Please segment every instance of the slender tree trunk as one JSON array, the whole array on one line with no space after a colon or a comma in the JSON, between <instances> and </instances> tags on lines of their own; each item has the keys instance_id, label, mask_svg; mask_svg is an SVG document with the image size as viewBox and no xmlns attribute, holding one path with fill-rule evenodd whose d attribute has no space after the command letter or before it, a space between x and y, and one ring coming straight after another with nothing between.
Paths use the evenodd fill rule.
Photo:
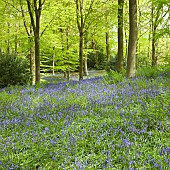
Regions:
<instances>
[{"instance_id":1,"label":"slender tree trunk","mask_svg":"<svg viewBox=\"0 0 170 170\"><path fill-rule=\"evenodd\" d=\"M128 55L128 36L126 30L125 31L125 55L126 59Z\"/></svg>"},{"instance_id":2,"label":"slender tree trunk","mask_svg":"<svg viewBox=\"0 0 170 170\"><path fill-rule=\"evenodd\" d=\"M154 31L152 34L153 38L152 36L152 67L156 66L157 63L156 50L155 46L156 42L154 37L155 35Z\"/></svg>"},{"instance_id":3,"label":"slender tree trunk","mask_svg":"<svg viewBox=\"0 0 170 170\"><path fill-rule=\"evenodd\" d=\"M67 73L67 80L70 80L70 70L68 70Z\"/></svg>"},{"instance_id":4,"label":"slender tree trunk","mask_svg":"<svg viewBox=\"0 0 170 170\"><path fill-rule=\"evenodd\" d=\"M31 85L35 85L35 56L33 47L35 46L31 47L30 48L30 66L31 80Z\"/></svg>"},{"instance_id":5,"label":"slender tree trunk","mask_svg":"<svg viewBox=\"0 0 170 170\"><path fill-rule=\"evenodd\" d=\"M151 32L152 28L152 24L150 24L149 34L148 32L149 36L148 34L148 48L147 57L149 60L150 56L150 46L151 38L151 34L152 30ZM148 62L146 60L145 63L147 67Z\"/></svg>"},{"instance_id":6,"label":"slender tree trunk","mask_svg":"<svg viewBox=\"0 0 170 170\"><path fill-rule=\"evenodd\" d=\"M152 67L156 66L157 61L156 54L156 46L155 48L156 40L156 27L157 29L156 24L156 20L154 23L154 12L153 1L152 3L152 11L151 15L152 23Z\"/></svg>"},{"instance_id":7,"label":"slender tree trunk","mask_svg":"<svg viewBox=\"0 0 170 170\"><path fill-rule=\"evenodd\" d=\"M128 78L133 77L135 76L136 64L136 52L137 36L137 4L136 0L129 0L129 20L130 26L129 33L130 31L129 36L128 52L127 65L127 71L126 73Z\"/></svg>"},{"instance_id":8,"label":"slender tree trunk","mask_svg":"<svg viewBox=\"0 0 170 170\"><path fill-rule=\"evenodd\" d=\"M89 6L88 10L84 5L84 0L75 0L76 8L77 25L79 32L79 80L83 79L83 36L86 20L92 9L92 8L94 1L95 0L91 0ZM87 11L87 13L84 12Z\"/></svg>"},{"instance_id":9,"label":"slender tree trunk","mask_svg":"<svg viewBox=\"0 0 170 170\"><path fill-rule=\"evenodd\" d=\"M88 76L89 75L88 70L87 59L87 55L85 55L84 62L84 76Z\"/></svg>"},{"instance_id":10,"label":"slender tree trunk","mask_svg":"<svg viewBox=\"0 0 170 170\"><path fill-rule=\"evenodd\" d=\"M16 55L18 51L18 43L19 45L18 40L18 36L19 24L17 22L15 25L16 31L14 45L14 51Z\"/></svg>"},{"instance_id":11,"label":"slender tree trunk","mask_svg":"<svg viewBox=\"0 0 170 170\"><path fill-rule=\"evenodd\" d=\"M158 6L154 6L153 1L152 3L152 8L151 15L152 23L151 21L152 25L152 67L153 67L157 65L157 62L158 58L157 60L156 49L156 44L158 40L158 37L156 37L156 34L158 26L160 23L162 19L161 20L162 16L161 13L163 9L163 5L161 2ZM166 12L165 16L167 14Z\"/></svg>"},{"instance_id":12,"label":"slender tree trunk","mask_svg":"<svg viewBox=\"0 0 170 170\"><path fill-rule=\"evenodd\" d=\"M141 13L142 15L140 7L140 1L139 0L137 1L138 3L138 8L137 12L138 10L137 16L138 14L138 35L136 49L136 69L138 69L140 63L139 62L140 47L140 43L139 40L141 36Z\"/></svg>"},{"instance_id":13,"label":"slender tree trunk","mask_svg":"<svg viewBox=\"0 0 170 170\"><path fill-rule=\"evenodd\" d=\"M107 31L106 34L106 53L107 61L107 65L111 64L110 63L110 46L109 35L109 31Z\"/></svg>"},{"instance_id":14,"label":"slender tree trunk","mask_svg":"<svg viewBox=\"0 0 170 170\"><path fill-rule=\"evenodd\" d=\"M55 75L55 68L54 70L55 64L55 47L53 47L53 51L52 60L52 64L53 70L52 71L52 75Z\"/></svg>"},{"instance_id":15,"label":"slender tree trunk","mask_svg":"<svg viewBox=\"0 0 170 170\"><path fill-rule=\"evenodd\" d=\"M30 71L31 79L30 83L31 85L35 85L35 78L36 80L35 75L35 50L34 41L33 37L34 37L33 29L33 25L31 23L30 30L28 28L26 22L25 15L21 1L21 0L20 1L20 5L23 21L23 22L26 32L28 36L29 51L30 67ZM29 7L31 6L29 5L31 4L27 3L29 11L31 13L31 11ZM31 18L31 14L30 14L30 18ZM19 45L20 47L20 44Z\"/></svg>"},{"instance_id":16,"label":"slender tree trunk","mask_svg":"<svg viewBox=\"0 0 170 170\"><path fill-rule=\"evenodd\" d=\"M84 47L86 51L85 55L84 56L84 76L88 76L88 71L87 58L87 45L88 39L88 35L87 31L85 31L84 40Z\"/></svg>"},{"instance_id":17,"label":"slender tree trunk","mask_svg":"<svg viewBox=\"0 0 170 170\"><path fill-rule=\"evenodd\" d=\"M68 72L64 71L64 76L65 80L67 77L67 73Z\"/></svg>"},{"instance_id":18,"label":"slender tree trunk","mask_svg":"<svg viewBox=\"0 0 170 170\"><path fill-rule=\"evenodd\" d=\"M118 49L117 64L117 71L120 72L121 72L122 68L123 54L123 10L124 0L118 0Z\"/></svg>"},{"instance_id":19,"label":"slender tree trunk","mask_svg":"<svg viewBox=\"0 0 170 170\"><path fill-rule=\"evenodd\" d=\"M79 34L79 80L82 80L83 78L83 30L81 27Z\"/></svg>"},{"instance_id":20,"label":"slender tree trunk","mask_svg":"<svg viewBox=\"0 0 170 170\"><path fill-rule=\"evenodd\" d=\"M66 34L66 45L67 53L67 57L68 61L69 61L70 61L69 50L69 38L68 40L69 36L68 38L69 34L69 30L67 27ZM68 62L67 73L67 79L70 80L70 63Z\"/></svg>"},{"instance_id":21,"label":"slender tree trunk","mask_svg":"<svg viewBox=\"0 0 170 170\"><path fill-rule=\"evenodd\" d=\"M10 41L8 37L7 42L7 52L9 55L10 51ZM8 35L10 32L10 24L11 23L7 22L8 27L7 32Z\"/></svg>"},{"instance_id":22,"label":"slender tree trunk","mask_svg":"<svg viewBox=\"0 0 170 170\"><path fill-rule=\"evenodd\" d=\"M30 67L31 81L31 85L35 85L35 81L36 83L35 78L36 80L35 75L35 49L34 45L33 36L32 27L30 27L30 33L28 37L29 45L29 49L30 55L29 53L30 59Z\"/></svg>"},{"instance_id":23,"label":"slender tree trunk","mask_svg":"<svg viewBox=\"0 0 170 170\"><path fill-rule=\"evenodd\" d=\"M63 30L64 29L60 26L62 28L59 29L61 34L61 39L62 53L63 58L65 61L65 55L64 50L65 52L64 43ZM67 78L66 70L64 70L64 78Z\"/></svg>"},{"instance_id":24,"label":"slender tree trunk","mask_svg":"<svg viewBox=\"0 0 170 170\"><path fill-rule=\"evenodd\" d=\"M40 82L40 45L39 30L39 21L37 21L37 26L34 37L35 45L35 61L36 75L36 84L39 84Z\"/></svg>"}]
</instances>

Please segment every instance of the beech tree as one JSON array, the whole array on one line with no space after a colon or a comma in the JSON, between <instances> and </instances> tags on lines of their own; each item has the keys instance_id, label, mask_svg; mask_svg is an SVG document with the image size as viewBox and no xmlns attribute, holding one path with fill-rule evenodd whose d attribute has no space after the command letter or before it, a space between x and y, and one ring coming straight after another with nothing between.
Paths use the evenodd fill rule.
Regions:
<instances>
[{"instance_id":1,"label":"beech tree","mask_svg":"<svg viewBox=\"0 0 170 170\"><path fill-rule=\"evenodd\" d=\"M28 38L28 43L29 53L30 67L31 83L33 86L35 83L36 78L35 75L35 54L34 56L35 52L34 48L33 35L33 30L31 25L30 22L28 24L27 22L24 10L24 9L23 5L24 6L22 1L21 0L19 1L20 5L21 15L22 13L23 24L25 28Z\"/></svg>"},{"instance_id":2,"label":"beech tree","mask_svg":"<svg viewBox=\"0 0 170 170\"><path fill-rule=\"evenodd\" d=\"M165 16L166 18L169 12L169 9L170 7L166 6L169 4L165 1L159 1L159 2L152 0L151 5L151 20L152 36L151 40L152 42L152 65L153 67L157 65L158 55L157 57L156 50L156 46L158 39L162 36L164 35L160 34L159 36L159 32L161 32L164 28L163 24L164 25L166 25L165 22ZM165 8L163 7L166 7L166 10L164 10Z\"/></svg>"},{"instance_id":3,"label":"beech tree","mask_svg":"<svg viewBox=\"0 0 170 170\"><path fill-rule=\"evenodd\" d=\"M45 2L45 0L41 1L43 0L37 0L29 1L31 0L26 0L27 2L28 11L30 16L31 25L33 29L34 36L35 52L35 70L36 84L39 84L40 82L40 21L42 8Z\"/></svg>"},{"instance_id":4,"label":"beech tree","mask_svg":"<svg viewBox=\"0 0 170 170\"><path fill-rule=\"evenodd\" d=\"M137 0L129 0L129 37L128 50L127 65L127 69L126 74L128 78L133 77L135 76L136 64L136 53L137 37L137 31L138 33L137 28Z\"/></svg>"},{"instance_id":5,"label":"beech tree","mask_svg":"<svg viewBox=\"0 0 170 170\"><path fill-rule=\"evenodd\" d=\"M83 79L83 38L85 25L89 15L92 9L92 8L94 1L95 0L91 0L91 1L87 3L87 1L85 4L84 0L75 0L76 8L77 25L79 33L79 80Z\"/></svg>"},{"instance_id":6,"label":"beech tree","mask_svg":"<svg viewBox=\"0 0 170 170\"><path fill-rule=\"evenodd\" d=\"M69 71L75 71L79 66L79 79L88 74L87 69L87 61L91 68L98 69L102 69L107 68L107 63L112 64L110 68L115 69L120 73L122 68L123 52L127 58L127 69L126 71L127 77L132 77L135 75L136 61L138 55L138 67L154 65L161 63L169 58L164 56L169 55L168 49L169 39L167 38L169 35L169 2L166 0L136 0L138 3L138 12L136 13L134 6L134 1L129 1L129 7L127 1L121 0L114 1L110 0L76 0L72 1L68 0L62 0L58 1L52 0L0 0L1 4L0 19L0 37L1 35L0 50L1 53L16 53L30 59L30 67L32 78L32 83L40 83L40 70L44 73L57 71L66 72L69 80ZM123 46L124 38L126 43L125 47ZM138 34L138 39L136 39L136 31ZM129 21L127 15L129 9ZM136 28L138 22L138 32ZM41 59L40 56L40 47L41 49ZM138 15L138 21L135 19ZM33 67L35 62L36 68ZM59 29L62 28L62 33ZM41 39L41 47L40 44L40 37ZM115 58L118 61L115 63ZM36 75L36 81L34 79Z\"/></svg>"}]
</instances>

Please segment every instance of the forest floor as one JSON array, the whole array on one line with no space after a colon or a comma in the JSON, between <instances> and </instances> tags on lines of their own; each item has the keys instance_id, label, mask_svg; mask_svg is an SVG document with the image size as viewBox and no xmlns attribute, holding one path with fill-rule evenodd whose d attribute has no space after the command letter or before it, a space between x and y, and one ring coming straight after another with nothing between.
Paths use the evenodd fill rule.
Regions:
<instances>
[{"instance_id":1,"label":"forest floor","mask_svg":"<svg viewBox=\"0 0 170 170\"><path fill-rule=\"evenodd\" d=\"M41 80L43 81L41 82L48 83L54 83L58 82L69 81L65 78L64 77L64 73L55 73L55 75L49 74L45 74L43 75ZM100 77L105 75L108 73L104 70L89 70L88 72L88 76L83 76L83 79L86 79ZM78 81L79 79L79 73L77 72L71 72L70 75L70 81Z\"/></svg>"},{"instance_id":2,"label":"forest floor","mask_svg":"<svg viewBox=\"0 0 170 170\"><path fill-rule=\"evenodd\" d=\"M71 81L69 82L63 78L63 74L49 75L44 75L42 85L38 87L34 86L28 86L3 89L0 94L0 170L11 169L11 170L26 169L30 170L35 169L47 170L56 169L63 169L96 170L100 169L113 170L129 170L142 169L169 170L170 168L170 85L170 72L159 73L156 77L137 77L133 79L123 79L114 75L114 79L108 76L101 77L107 72L101 71L90 71L88 77L85 77L83 81L78 81L78 73L71 74Z\"/></svg>"}]
</instances>

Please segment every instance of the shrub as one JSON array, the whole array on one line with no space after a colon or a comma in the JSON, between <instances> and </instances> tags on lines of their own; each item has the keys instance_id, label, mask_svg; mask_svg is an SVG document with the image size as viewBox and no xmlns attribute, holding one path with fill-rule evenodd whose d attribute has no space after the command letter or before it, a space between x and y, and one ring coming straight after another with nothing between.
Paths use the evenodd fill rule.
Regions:
<instances>
[{"instance_id":1,"label":"shrub","mask_svg":"<svg viewBox=\"0 0 170 170\"><path fill-rule=\"evenodd\" d=\"M160 71L159 70L157 67L142 67L144 68L139 68L137 72L137 76L139 76L149 78L157 78L155 77L159 76Z\"/></svg>"},{"instance_id":2,"label":"shrub","mask_svg":"<svg viewBox=\"0 0 170 170\"><path fill-rule=\"evenodd\" d=\"M124 72L120 73L119 73L116 71L111 70L106 74L108 75L104 76L104 82L107 84L113 84L119 82L121 82L124 78Z\"/></svg>"},{"instance_id":3,"label":"shrub","mask_svg":"<svg viewBox=\"0 0 170 170\"><path fill-rule=\"evenodd\" d=\"M0 57L0 67L1 65L0 74L0 88L3 88L10 85L22 85L26 84L29 80L28 64L26 60L22 57L15 54L1 54Z\"/></svg>"},{"instance_id":4,"label":"shrub","mask_svg":"<svg viewBox=\"0 0 170 170\"><path fill-rule=\"evenodd\" d=\"M168 64L161 67L161 75L163 76L170 77L170 65Z\"/></svg>"}]
</instances>

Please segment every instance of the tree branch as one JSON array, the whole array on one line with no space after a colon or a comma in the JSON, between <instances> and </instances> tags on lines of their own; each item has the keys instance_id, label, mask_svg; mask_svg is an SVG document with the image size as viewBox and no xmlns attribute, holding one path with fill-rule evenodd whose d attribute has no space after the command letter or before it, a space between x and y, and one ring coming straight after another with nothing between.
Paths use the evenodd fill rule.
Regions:
<instances>
[{"instance_id":1,"label":"tree branch","mask_svg":"<svg viewBox=\"0 0 170 170\"><path fill-rule=\"evenodd\" d=\"M79 4L78 0L75 0L76 6L76 10L77 22L78 28L80 31L80 27L79 16Z\"/></svg>"},{"instance_id":2,"label":"tree branch","mask_svg":"<svg viewBox=\"0 0 170 170\"><path fill-rule=\"evenodd\" d=\"M89 16L91 9L92 11L92 5L93 7L94 0L91 0L90 6L89 7L88 12L85 16L84 23L84 25L86 21L88 17L88 14Z\"/></svg>"},{"instance_id":3,"label":"tree branch","mask_svg":"<svg viewBox=\"0 0 170 170\"><path fill-rule=\"evenodd\" d=\"M27 1L28 10L30 17L31 20L31 24L33 28L34 33L35 33L35 29L36 27L35 26L35 22L33 16L32 10L31 9L31 5L29 0L25 0ZM34 2L35 2L35 1L34 0Z\"/></svg>"},{"instance_id":4,"label":"tree branch","mask_svg":"<svg viewBox=\"0 0 170 170\"><path fill-rule=\"evenodd\" d=\"M42 32L41 33L40 38L42 36L48 27L52 22L55 18L55 15L46 26ZM56 12L56 14L57 14L57 13Z\"/></svg>"},{"instance_id":5,"label":"tree branch","mask_svg":"<svg viewBox=\"0 0 170 170\"><path fill-rule=\"evenodd\" d=\"M20 1L20 6L23 20L24 26L28 36L30 36L30 32L28 30L26 22L23 8L21 2L21 0Z\"/></svg>"},{"instance_id":6,"label":"tree branch","mask_svg":"<svg viewBox=\"0 0 170 170\"><path fill-rule=\"evenodd\" d=\"M11 6L16 10L19 12L22 12L20 10L16 8L13 4L5 0L2 0L2 1Z\"/></svg>"}]
</instances>

